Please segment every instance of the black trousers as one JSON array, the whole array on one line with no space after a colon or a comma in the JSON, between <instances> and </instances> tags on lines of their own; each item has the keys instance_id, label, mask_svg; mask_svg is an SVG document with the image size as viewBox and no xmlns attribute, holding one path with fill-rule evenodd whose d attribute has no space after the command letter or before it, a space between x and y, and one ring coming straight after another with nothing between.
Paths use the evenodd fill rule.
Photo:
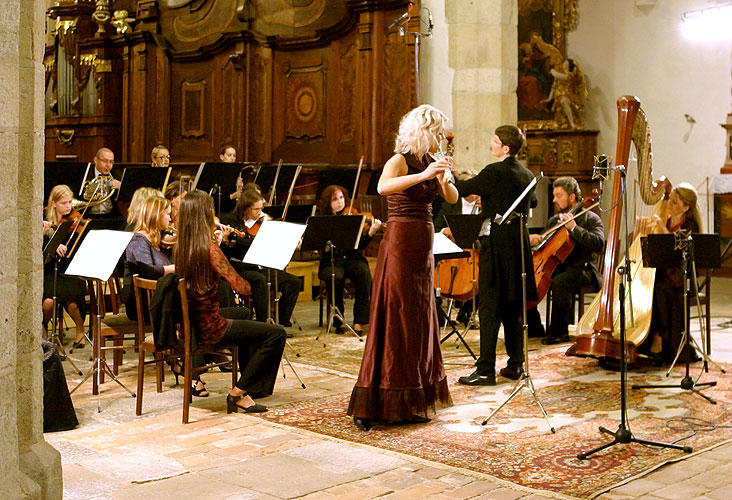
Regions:
<instances>
[{"instance_id":1,"label":"black trousers","mask_svg":"<svg viewBox=\"0 0 732 500\"><path fill-rule=\"evenodd\" d=\"M235 386L256 398L271 395L273 391L286 340L286 332L282 326L248 320L249 311L244 308L223 308L219 310L223 317L234 320L228 332L218 342L238 345L239 351L239 366L240 376Z\"/></svg>"},{"instance_id":2,"label":"black trousers","mask_svg":"<svg viewBox=\"0 0 732 500\"><path fill-rule=\"evenodd\" d=\"M275 276L277 280L277 288L281 295L278 308L280 325L290 326L291 317L297 301L299 293L302 287L302 281L297 276L278 270L272 270L270 274L266 269L262 269L235 261L230 262L239 275L250 283L252 305L257 321L266 321L268 317L268 279L271 279L271 290L275 290ZM274 311L271 315L274 319Z\"/></svg>"},{"instance_id":3,"label":"black trousers","mask_svg":"<svg viewBox=\"0 0 732 500\"><path fill-rule=\"evenodd\" d=\"M574 312L573 305L574 296L582 286L597 284L596 279L591 270L580 266L565 267L561 266L557 268L552 276L551 287L551 316L548 320L548 325L546 331L549 336L557 338L568 335L568 325L573 322L573 316ZM528 323L530 332L542 329L538 310L534 308L528 312Z\"/></svg>"},{"instance_id":4,"label":"black trousers","mask_svg":"<svg viewBox=\"0 0 732 500\"><path fill-rule=\"evenodd\" d=\"M325 282L328 295L335 298L334 304L345 316L344 305L344 285L345 279L349 279L353 282L355 287L354 318L353 322L361 325L368 324L369 320L370 298L372 279L367 261L360 259L347 259L335 264L334 269L335 295L332 290L331 271L330 264L319 267L319 278ZM339 320L335 320L338 327Z\"/></svg>"}]
</instances>

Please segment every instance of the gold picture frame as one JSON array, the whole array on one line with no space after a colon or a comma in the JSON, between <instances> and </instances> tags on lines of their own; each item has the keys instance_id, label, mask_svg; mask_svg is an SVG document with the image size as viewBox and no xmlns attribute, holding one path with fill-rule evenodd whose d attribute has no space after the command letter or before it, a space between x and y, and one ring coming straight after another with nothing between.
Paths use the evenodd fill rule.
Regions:
<instances>
[{"instance_id":1,"label":"gold picture frame","mask_svg":"<svg viewBox=\"0 0 732 500\"><path fill-rule=\"evenodd\" d=\"M519 56L518 67L518 126L524 130L554 130L558 128L553 114L541 100L548 97L553 79L546 57L530 46L529 41L532 34L538 33L544 41L554 46L566 57L566 33L576 28L578 18L577 11L577 0L518 0L518 52Z\"/></svg>"}]
</instances>

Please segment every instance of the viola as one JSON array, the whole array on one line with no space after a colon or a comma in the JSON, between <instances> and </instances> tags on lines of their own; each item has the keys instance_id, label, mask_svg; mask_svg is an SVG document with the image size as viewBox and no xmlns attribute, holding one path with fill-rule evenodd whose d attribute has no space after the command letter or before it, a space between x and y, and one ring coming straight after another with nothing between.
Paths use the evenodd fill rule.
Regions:
<instances>
[{"instance_id":1,"label":"viola","mask_svg":"<svg viewBox=\"0 0 732 500\"><path fill-rule=\"evenodd\" d=\"M544 239L533 253L533 266L538 298L536 302L531 301L526 305L530 308L536 307L546 295L551 285L552 276L557 267L566 260L574 248L576 242L571 237L569 232L564 226L568 220L547 231ZM585 211L589 210L599 193L593 192L593 196L588 197L576 205L569 213L574 217L581 208L585 208Z\"/></svg>"},{"instance_id":2,"label":"viola","mask_svg":"<svg viewBox=\"0 0 732 500\"><path fill-rule=\"evenodd\" d=\"M70 229L69 233L73 233L80 234L82 233L86 223L90 222L91 219L84 219L81 213L73 210L70 213L65 215L60 218L59 223L71 221L73 223Z\"/></svg>"}]
</instances>

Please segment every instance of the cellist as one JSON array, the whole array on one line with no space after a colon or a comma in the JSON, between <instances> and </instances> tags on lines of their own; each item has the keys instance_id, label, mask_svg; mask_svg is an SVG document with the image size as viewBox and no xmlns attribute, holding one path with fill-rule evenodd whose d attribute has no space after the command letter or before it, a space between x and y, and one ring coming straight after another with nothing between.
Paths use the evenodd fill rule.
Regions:
<instances>
[{"instance_id":1,"label":"cellist","mask_svg":"<svg viewBox=\"0 0 732 500\"><path fill-rule=\"evenodd\" d=\"M569 236L574 242L574 247L563 263L559 264L552 275L551 286L551 319L547 318L548 324L546 333L542 325L538 309L534 308L528 311L529 337L544 337L541 343L548 345L569 342L568 326L572 319L572 303L574 294L583 286L600 285L601 276L596 266L597 254L603 249L605 239L602 221L597 214L589 210L576 217L568 213L582 201L581 189L574 177L559 177L553 183L553 199L555 214L546 223L545 231L563 222L568 221L564 226L569 232ZM540 234L531 234L529 238L532 246L538 245L543 239Z\"/></svg>"}]
</instances>

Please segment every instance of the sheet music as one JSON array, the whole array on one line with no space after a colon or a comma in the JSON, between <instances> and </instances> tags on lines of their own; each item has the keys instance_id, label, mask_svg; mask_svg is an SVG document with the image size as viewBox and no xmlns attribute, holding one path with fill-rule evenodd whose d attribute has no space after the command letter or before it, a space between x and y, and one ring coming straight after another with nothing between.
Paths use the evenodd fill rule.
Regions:
<instances>
[{"instance_id":1,"label":"sheet music","mask_svg":"<svg viewBox=\"0 0 732 500\"><path fill-rule=\"evenodd\" d=\"M433 246L433 255L445 254L452 253L460 253L464 250L458 246L451 240L447 236L440 232L434 233Z\"/></svg>"},{"instance_id":2,"label":"sheet music","mask_svg":"<svg viewBox=\"0 0 732 500\"><path fill-rule=\"evenodd\" d=\"M87 278L91 278L106 281L112 274L120 257L125 250L133 235L133 232L106 230L91 230L84 239L68 267L65 274Z\"/></svg>"},{"instance_id":3,"label":"sheet music","mask_svg":"<svg viewBox=\"0 0 732 500\"><path fill-rule=\"evenodd\" d=\"M279 221L266 220L262 224L248 251L242 262L280 270L284 270L290 261L305 230L306 225Z\"/></svg>"}]
</instances>

